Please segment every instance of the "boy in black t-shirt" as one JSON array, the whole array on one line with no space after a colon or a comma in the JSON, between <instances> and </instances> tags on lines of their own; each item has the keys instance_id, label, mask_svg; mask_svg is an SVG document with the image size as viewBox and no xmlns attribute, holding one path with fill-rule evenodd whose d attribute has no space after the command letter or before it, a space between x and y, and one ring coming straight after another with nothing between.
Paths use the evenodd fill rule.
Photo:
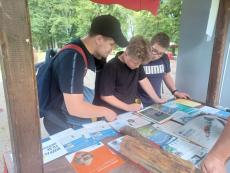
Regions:
<instances>
[{"instance_id":1,"label":"boy in black t-shirt","mask_svg":"<svg viewBox=\"0 0 230 173\"><path fill-rule=\"evenodd\" d=\"M137 87L139 83L143 88L156 103L164 103L166 100L158 97L151 85L149 81L146 77L142 64L149 61L151 55L150 46L148 42L140 36L138 36L131 39L125 51L121 55L116 58L114 58L108 62L105 66L103 70L100 78L99 89L100 100L98 102L99 105L102 105L113 110L119 114L128 111L137 111L141 109L141 105L135 102L137 94Z\"/></svg>"}]
</instances>

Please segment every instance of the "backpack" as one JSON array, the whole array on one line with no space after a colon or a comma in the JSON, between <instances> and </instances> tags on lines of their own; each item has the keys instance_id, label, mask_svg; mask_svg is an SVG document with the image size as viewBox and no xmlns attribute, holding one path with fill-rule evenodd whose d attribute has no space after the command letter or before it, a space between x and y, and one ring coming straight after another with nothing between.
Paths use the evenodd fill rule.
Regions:
<instances>
[{"instance_id":1,"label":"backpack","mask_svg":"<svg viewBox=\"0 0 230 173\"><path fill-rule=\"evenodd\" d=\"M55 59L57 55L61 52L66 49L72 49L81 54L83 58L85 65L85 75L88 67L88 62L85 54L81 47L77 46L79 45L71 44L67 44L69 45L66 45L56 54L48 59L46 59L44 63L40 65L40 66L37 70L36 78L37 80L38 97L39 103L39 108L40 118L46 116L46 110L48 106L51 101L51 82L50 82L52 79L52 66Z\"/></svg>"}]
</instances>

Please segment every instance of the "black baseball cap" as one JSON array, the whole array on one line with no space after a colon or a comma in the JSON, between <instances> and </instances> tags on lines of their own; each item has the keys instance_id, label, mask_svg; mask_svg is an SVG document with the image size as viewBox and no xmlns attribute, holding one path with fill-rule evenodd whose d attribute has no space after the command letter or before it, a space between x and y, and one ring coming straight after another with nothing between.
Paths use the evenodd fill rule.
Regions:
<instances>
[{"instance_id":1,"label":"black baseball cap","mask_svg":"<svg viewBox=\"0 0 230 173\"><path fill-rule=\"evenodd\" d=\"M128 42L124 36L121 30L120 22L114 17L111 15L100 15L102 16L98 16L93 19L90 30L90 33L96 34L100 34L100 35L113 38L116 44L121 47L126 47L128 44Z\"/></svg>"}]
</instances>

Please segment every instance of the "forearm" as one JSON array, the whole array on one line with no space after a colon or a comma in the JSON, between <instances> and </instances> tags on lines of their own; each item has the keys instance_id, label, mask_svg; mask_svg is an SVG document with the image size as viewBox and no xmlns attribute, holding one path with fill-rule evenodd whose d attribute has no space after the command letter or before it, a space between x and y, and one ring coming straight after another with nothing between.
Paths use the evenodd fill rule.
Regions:
<instances>
[{"instance_id":1,"label":"forearm","mask_svg":"<svg viewBox=\"0 0 230 173\"><path fill-rule=\"evenodd\" d=\"M173 79L170 73L167 73L165 74L163 79L168 89L172 92L172 91L176 90L176 87Z\"/></svg>"},{"instance_id":2,"label":"forearm","mask_svg":"<svg viewBox=\"0 0 230 173\"><path fill-rule=\"evenodd\" d=\"M160 99L158 95L156 93L150 82L147 78L142 79L144 80L139 81L139 83L144 91L150 96L148 97L152 97L150 98L155 102L156 102Z\"/></svg>"},{"instance_id":3,"label":"forearm","mask_svg":"<svg viewBox=\"0 0 230 173\"><path fill-rule=\"evenodd\" d=\"M107 103L115 107L125 111L129 111L128 108L129 105L122 101L116 98L116 97L112 95L110 96L101 96L101 99Z\"/></svg>"},{"instance_id":4,"label":"forearm","mask_svg":"<svg viewBox=\"0 0 230 173\"><path fill-rule=\"evenodd\" d=\"M230 144L230 119L229 117L227 124L226 124L224 129L221 135L211 151L210 152L209 154L211 154L215 157L216 157L221 160L225 162L230 156L230 146L229 148Z\"/></svg>"},{"instance_id":5,"label":"forearm","mask_svg":"<svg viewBox=\"0 0 230 173\"><path fill-rule=\"evenodd\" d=\"M86 118L103 117L107 115L107 114L111 112L111 110L104 107L93 105L89 103L84 101L83 96L84 95L78 94L64 94L64 98L68 113L74 116L76 116L82 118Z\"/></svg>"}]
</instances>

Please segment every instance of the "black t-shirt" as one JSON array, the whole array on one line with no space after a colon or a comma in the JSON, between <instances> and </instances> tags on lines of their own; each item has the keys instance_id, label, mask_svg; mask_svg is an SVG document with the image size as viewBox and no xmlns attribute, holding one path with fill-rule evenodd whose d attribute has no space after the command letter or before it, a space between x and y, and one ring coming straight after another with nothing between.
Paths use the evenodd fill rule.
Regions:
<instances>
[{"instance_id":1,"label":"black t-shirt","mask_svg":"<svg viewBox=\"0 0 230 173\"><path fill-rule=\"evenodd\" d=\"M138 82L146 77L143 67L144 66L140 66L139 68L133 70L128 67L125 63L121 62L119 58L114 58L108 62L105 66L100 77L99 90L99 94L102 96L109 96L113 95L114 96L118 99L128 104L134 103L135 99L136 97L137 99L137 90ZM113 106L107 103L100 99L99 98L98 104L109 108L113 110L117 113L119 114L124 112L126 112Z\"/></svg>"}]
</instances>

